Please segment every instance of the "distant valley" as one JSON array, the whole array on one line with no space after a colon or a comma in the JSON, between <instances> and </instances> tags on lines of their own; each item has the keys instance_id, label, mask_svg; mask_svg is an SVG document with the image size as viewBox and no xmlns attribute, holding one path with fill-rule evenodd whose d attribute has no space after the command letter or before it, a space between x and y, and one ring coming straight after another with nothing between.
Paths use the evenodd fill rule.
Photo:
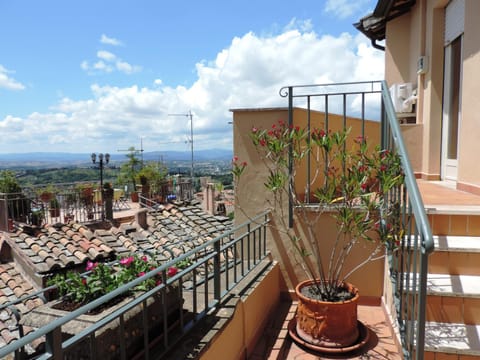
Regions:
<instances>
[{"instance_id":1,"label":"distant valley","mask_svg":"<svg viewBox=\"0 0 480 360\"><path fill-rule=\"evenodd\" d=\"M43 152L37 152L33 153L18 153L0 154L0 168L40 168L77 166L81 167L91 165L90 153ZM167 163L176 162L182 162L186 161L191 162L191 151L155 151L153 152L147 152L139 153L137 156L145 161L158 161ZM211 149L209 150L199 150L194 152L194 162L217 161L229 161L233 156L233 151L224 149ZM111 153L110 161L112 164L119 163L126 161L126 153Z\"/></svg>"}]
</instances>

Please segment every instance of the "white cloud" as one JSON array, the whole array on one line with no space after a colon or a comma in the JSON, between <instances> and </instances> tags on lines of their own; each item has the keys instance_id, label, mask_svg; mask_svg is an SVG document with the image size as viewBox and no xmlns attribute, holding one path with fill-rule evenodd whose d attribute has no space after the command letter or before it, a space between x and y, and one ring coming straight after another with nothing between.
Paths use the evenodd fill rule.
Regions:
<instances>
[{"instance_id":1,"label":"white cloud","mask_svg":"<svg viewBox=\"0 0 480 360\"><path fill-rule=\"evenodd\" d=\"M288 85L383 79L383 52L373 49L367 38L344 33L337 37L328 35L319 36L315 33L292 29L276 36L262 37L250 33L234 38L229 46L220 50L214 59L201 61L196 64L197 80L190 86L164 86L160 79L153 78L151 87L130 86L126 87L92 85L90 99L82 100L65 97L48 112L43 114L35 113L23 118L8 116L0 121L3 139L0 151L5 152L21 139L31 144L27 148L32 151L44 150L53 151L90 152L94 150L111 152L134 145L143 137L145 149L162 151L174 149L187 150L189 145L184 143L189 136L190 130L188 118L168 116L173 113L185 113L191 110L193 114L194 142L195 149L220 147L231 148L232 127L228 123L232 117L229 108L287 106L287 100L279 96L279 88ZM116 57L114 61L107 61L108 56L104 56L92 65L85 61L81 66L86 70L107 71L108 66L115 66L115 70L132 71L135 67Z\"/></svg>"},{"instance_id":2,"label":"white cloud","mask_svg":"<svg viewBox=\"0 0 480 360\"><path fill-rule=\"evenodd\" d=\"M101 50L97 52L97 57L106 61L113 61L116 59L116 55L110 52L102 50Z\"/></svg>"},{"instance_id":3,"label":"white cloud","mask_svg":"<svg viewBox=\"0 0 480 360\"><path fill-rule=\"evenodd\" d=\"M9 90L21 90L25 89L25 86L21 83L10 76L13 72L8 70L0 64L0 88L3 88Z\"/></svg>"},{"instance_id":4,"label":"white cloud","mask_svg":"<svg viewBox=\"0 0 480 360\"><path fill-rule=\"evenodd\" d=\"M111 52L103 50L99 50L96 55L99 60L91 65L88 61L85 60L81 63L80 67L90 75L95 75L101 73L111 73L116 70L123 73L127 74L131 74L142 71L142 68L137 65L132 65L125 61L124 61Z\"/></svg>"},{"instance_id":5,"label":"white cloud","mask_svg":"<svg viewBox=\"0 0 480 360\"><path fill-rule=\"evenodd\" d=\"M126 74L130 74L135 73L141 71L141 67L140 66L132 65L124 61L120 60L119 60L117 61L116 62L116 66L117 70Z\"/></svg>"},{"instance_id":6,"label":"white cloud","mask_svg":"<svg viewBox=\"0 0 480 360\"><path fill-rule=\"evenodd\" d=\"M106 36L108 35L102 34L100 40L101 43L104 44L116 46L124 45L123 44L120 40L113 38Z\"/></svg>"},{"instance_id":7,"label":"white cloud","mask_svg":"<svg viewBox=\"0 0 480 360\"><path fill-rule=\"evenodd\" d=\"M356 14L363 9L367 8L371 1L372 0L357 0L353 1L349 0L327 0L326 2L324 12L331 13L341 19L345 19L352 16Z\"/></svg>"}]
</instances>

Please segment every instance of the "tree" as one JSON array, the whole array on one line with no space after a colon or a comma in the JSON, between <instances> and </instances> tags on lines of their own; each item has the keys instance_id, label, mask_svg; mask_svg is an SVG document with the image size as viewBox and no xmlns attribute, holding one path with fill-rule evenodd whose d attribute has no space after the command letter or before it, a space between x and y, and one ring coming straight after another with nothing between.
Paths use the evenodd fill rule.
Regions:
<instances>
[{"instance_id":1,"label":"tree","mask_svg":"<svg viewBox=\"0 0 480 360\"><path fill-rule=\"evenodd\" d=\"M14 172L13 172L9 170L4 170L0 172L0 192L3 193L20 193L22 190L15 176Z\"/></svg>"},{"instance_id":2,"label":"tree","mask_svg":"<svg viewBox=\"0 0 480 360\"><path fill-rule=\"evenodd\" d=\"M166 176L168 172L167 167L163 163L159 162L150 162L145 164L143 168L139 171L137 175L139 180L142 178L146 179L146 180L150 187L151 193L157 193L160 191L162 183Z\"/></svg>"},{"instance_id":3,"label":"tree","mask_svg":"<svg viewBox=\"0 0 480 360\"><path fill-rule=\"evenodd\" d=\"M120 172L118 178L118 182L121 184L130 184L134 187L132 191L136 191L137 177L138 173L143 166L143 162L138 158L138 150L135 149L135 147L130 147L126 156L128 161L122 164L120 168Z\"/></svg>"}]
</instances>

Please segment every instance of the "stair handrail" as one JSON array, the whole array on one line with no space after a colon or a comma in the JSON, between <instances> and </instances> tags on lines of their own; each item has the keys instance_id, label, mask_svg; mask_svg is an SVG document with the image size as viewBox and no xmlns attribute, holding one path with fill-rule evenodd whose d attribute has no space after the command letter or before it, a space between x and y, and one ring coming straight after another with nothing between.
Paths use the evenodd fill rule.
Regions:
<instances>
[{"instance_id":1,"label":"stair handrail","mask_svg":"<svg viewBox=\"0 0 480 360\"><path fill-rule=\"evenodd\" d=\"M426 213L425 208L411 164L406 146L404 142L400 127L386 81L382 79L382 97L386 116L384 117L386 121L382 121L382 142L387 138L387 131L386 126L390 127L391 135L396 146L396 149L401 158L405 177L405 185L408 190L412 205L412 209L416 218L420 220L420 227L425 237L422 246L422 250L426 254L431 254L434 250L434 242L429 222ZM383 148L385 144L381 143Z\"/></svg>"},{"instance_id":2,"label":"stair handrail","mask_svg":"<svg viewBox=\"0 0 480 360\"><path fill-rule=\"evenodd\" d=\"M435 247L431 229L426 213L425 208L409 158L400 127L386 81L382 81L381 91L383 108L381 123L381 145L383 150L395 150L400 156L404 173L404 188L402 192L404 210L414 214L416 233L412 234L407 231L412 230L405 226L405 232L402 237L401 253L397 252L395 261L392 253L390 261L391 275L396 308L396 314L400 329L400 335L402 342L405 359L423 360L424 356L428 265L428 256L433 252ZM411 255L410 251L414 252L419 249L418 263L416 255ZM410 300L412 296L419 296L414 300ZM404 213L404 220L410 217ZM416 306L411 304L417 302Z\"/></svg>"}]
</instances>

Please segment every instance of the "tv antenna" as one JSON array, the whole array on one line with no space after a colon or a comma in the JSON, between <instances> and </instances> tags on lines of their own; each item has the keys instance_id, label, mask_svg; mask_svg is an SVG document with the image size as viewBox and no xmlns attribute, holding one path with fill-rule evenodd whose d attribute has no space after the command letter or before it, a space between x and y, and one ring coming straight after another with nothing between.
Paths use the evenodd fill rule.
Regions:
<instances>
[{"instance_id":1,"label":"tv antenna","mask_svg":"<svg viewBox=\"0 0 480 360\"><path fill-rule=\"evenodd\" d=\"M141 166L143 169L144 162L143 151L144 153L143 144L143 137L141 137L140 140L140 149L135 149L135 147L134 146L128 149L119 149L116 151L121 152L130 152L136 154L140 154L141 156Z\"/></svg>"},{"instance_id":2,"label":"tv antenna","mask_svg":"<svg viewBox=\"0 0 480 360\"><path fill-rule=\"evenodd\" d=\"M190 142L191 148L191 175L192 189L192 193L193 195L194 175L194 160L193 139L193 115L189 109L188 113L170 114L167 115L170 116L184 116L190 119L190 138L188 142Z\"/></svg>"}]
</instances>

